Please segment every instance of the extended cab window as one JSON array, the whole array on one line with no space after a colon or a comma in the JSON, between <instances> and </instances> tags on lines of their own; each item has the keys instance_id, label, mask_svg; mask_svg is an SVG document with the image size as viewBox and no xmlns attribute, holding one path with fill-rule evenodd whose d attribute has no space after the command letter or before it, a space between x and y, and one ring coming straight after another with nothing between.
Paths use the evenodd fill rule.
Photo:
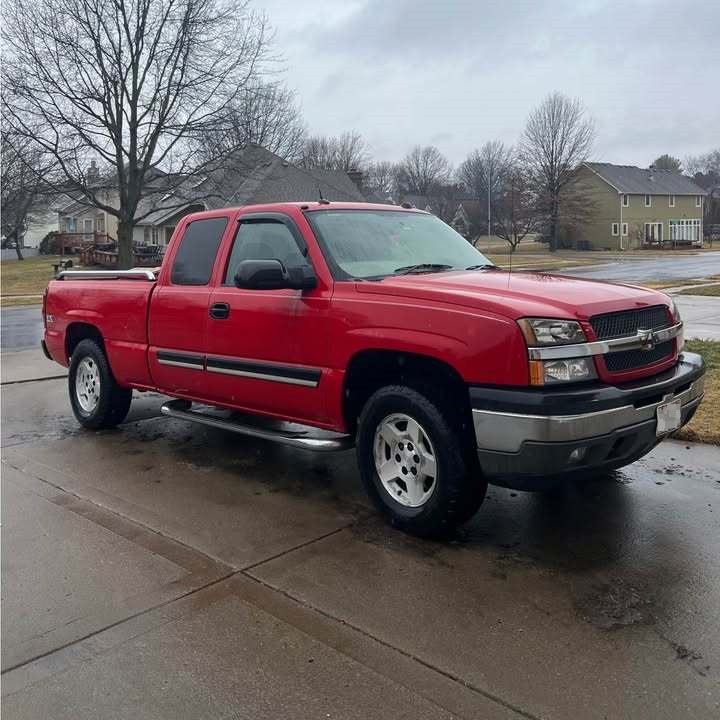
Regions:
<instances>
[{"instance_id":1,"label":"extended cab window","mask_svg":"<svg viewBox=\"0 0 720 720\"><path fill-rule=\"evenodd\" d=\"M178 285L208 285L218 250L228 221L225 217L194 220L186 228L175 256L171 274L172 283Z\"/></svg>"},{"instance_id":2,"label":"extended cab window","mask_svg":"<svg viewBox=\"0 0 720 720\"><path fill-rule=\"evenodd\" d=\"M296 267L306 265L307 261L299 244L289 227L279 220L247 220L240 224L234 241L223 284L232 285L239 265L243 260L257 260L276 259L281 261L285 267Z\"/></svg>"}]
</instances>

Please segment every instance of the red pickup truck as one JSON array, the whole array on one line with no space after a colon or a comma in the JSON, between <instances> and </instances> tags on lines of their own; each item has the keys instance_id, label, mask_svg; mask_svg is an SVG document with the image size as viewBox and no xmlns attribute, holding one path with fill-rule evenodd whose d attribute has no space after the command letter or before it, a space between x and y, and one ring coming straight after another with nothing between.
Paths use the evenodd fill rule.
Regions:
<instances>
[{"instance_id":1,"label":"red pickup truck","mask_svg":"<svg viewBox=\"0 0 720 720\"><path fill-rule=\"evenodd\" d=\"M536 273L502 271L436 216L412 208L322 201L224 209L188 215L177 226L159 271L62 271L49 285L44 298L44 352L69 370L69 394L75 417L91 430L119 424L128 412L133 390L156 391L172 397L161 409L167 415L318 451L355 447L361 478L374 503L401 529L423 535L440 535L470 518L482 503L488 482L521 489L542 489L561 477L586 475L630 464L691 418L702 398L704 367L700 356L682 351L683 327L676 307L666 295L652 290Z\"/></svg>"}]
</instances>

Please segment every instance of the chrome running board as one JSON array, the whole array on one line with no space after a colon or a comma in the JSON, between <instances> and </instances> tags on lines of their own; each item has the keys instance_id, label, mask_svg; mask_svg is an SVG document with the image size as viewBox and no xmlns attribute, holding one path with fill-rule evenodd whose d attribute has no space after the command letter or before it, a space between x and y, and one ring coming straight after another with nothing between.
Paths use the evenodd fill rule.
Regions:
<instances>
[{"instance_id":1,"label":"chrome running board","mask_svg":"<svg viewBox=\"0 0 720 720\"><path fill-rule=\"evenodd\" d=\"M285 430L262 427L226 419L192 410L192 404L188 401L181 399L173 399L162 405L161 412L165 416L197 423L287 445L293 447L320 452L327 452L347 450L354 446L354 440L352 436L318 429L303 425L294 425L301 430ZM312 433L324 433L320 435Z\"/></svg>"}]
</instances>

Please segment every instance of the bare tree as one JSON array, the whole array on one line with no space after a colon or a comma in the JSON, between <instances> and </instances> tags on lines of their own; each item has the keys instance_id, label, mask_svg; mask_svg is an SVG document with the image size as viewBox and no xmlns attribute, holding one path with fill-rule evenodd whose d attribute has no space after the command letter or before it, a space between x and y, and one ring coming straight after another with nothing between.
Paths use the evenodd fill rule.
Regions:
<instances>
[{"instance_id":1,"label":"bare tree","mask_svg":"<svg viewBox=\"0 0 720 720\"><path fill-rule=\"evenodd\" d=\"M121 268L132 265L132 236L139 203L150 191L160 168L172 171L179 184L189 173L202 171L197 139L224 118L244 88L254 81L268 57L268 35L265 17L254 12L241 0L7 0L4 10L5 81L19 101L7 118L14 129L54 158L62 174L62 185L84 203L104 210L117 218L118 261ZM158 201L167 194L167 181L161 191L155 186ZM97 167L101 176L87 170Z\"/></svg>"},{"instance_id":2,"label":"bare tree","mask_svg":"<svg viewBox=\"0 0 720 720\"><path fill-rule=\"evenodd\" d=\"M694 177L701 176L714 176L720 179L720 149L716 149L697 156L690 156L685 159L685 166L688 173Z\"/></svg>"},{"instance_id":3,"label":"bare tree","mask_svg":"<svg viewBox=\"0 0 720 720\"><path fill-rule=\"evenodd\" d=\"M514 156L514 150L499 141L488 141L480 149L472 151L459 167L457 173L458 179L472 195L473 199L485 201L487 210L486 218L489 236L491 232L491 218L493 214L492 206L504 188L513 164Z\"/></svg>"},{"instance_id":4,"label":"bare tree","mask_svg":"<svg viewBox=\"0 0 720 720\"><path fill-rule=\"evenodd\" d=\"M306 130L300 111L297 106L294 92L280 83L257 80L246 85L227 109L224 122L220 126L208 129L201 138L204 157L214 158L251 144L258 145L293 163L301 158L306 141Z\"/></svg>"},{"instance_id":5,"label":"bare tree","mask_svg":"<svg viewBox=\"0 0 720 720\"><path fill-rule=\"evenodd\" d=\"M400 178L403 189L408 192L423 195L429 195L442 185L447 183L451 174L451 167L446 157L434 146L418 146L411 149L400 163Z\"/></svg>"},{"instance_id":6,"label":"bare tree","mask_svg":"<svg viewBox=\"0 0 720 720\"><path fill-rule=\"evenodd\" d=\"M344 132L336 140L336 165L335 169L347 172L351 170L363 170L367 165L369 158L369 153L365 142L360 134L356 132Z\"/></svg>"},{"instance_id":7,"label":"bare tree","mask_svg":"<svg viewBox=\"0 0 720 720\"><path fill-rule=\"evenodd\" d=\"M564 192L575 181L575 169L588 158L593 145L595 134L593 121L587 118L581 100L568 98L556 92L547 97L530 115L521 142L520 150L523 161L530 173L539 201L543 203L548 216L550 249L555 250L558 245L559 221Z\"/></svg>"},{"instance_id":8,"label":"bare tree","mask_svg":"<svg viewBox=\"0 0 720 720\"><path fill-rule=\"evenodd\" d=\"M397 164L389 161L381 161L369 164L365 174L365 178L364 182L366 187L384 200L389 199L397 199L399 168Z\"/></svg>"},{"instance_id":9,"label":"bare tree","mask_svg":"<svg viewBox=\"0 0 720 720\"><path fill-rule=\"evenodd\" d=\"M528 175L524 168L516 164L506 170L503 184L493 208L493 230L496 235L507 241L511 249L511 253L515 251L520 243L527 235L536 231L540 222L537 199L532 189Z\"/></svg>"},{"instance_id":10,"label":"bare tree","mask_svg":"<svg viewBox=\"0 0 720 720\"><path fill-rule=\"evenodd\" d=\"M23 260L22 247L22 240L32 213L33 206L38 200L44 187L43 176L47 174L48 169L41 155L25 137L16 134L4 124L1 135L0 182L1 193L0 206L2 211L0 216L3 248L14 247L18 260Z\"/></svg>"},{"instance_id":11,"label":"bare tree","mask_svg":"<svg viewBox=\"0 0 720 720\"><path fill-rule=\"evenodd\" d=\"M686 158L685 165L688 171L692 175L694 182L707 191L703 204L704 213L703 222L704 232L712 247L714 241L720 233L720 149L715 149L704 154Z\"/></svg>"},{"instance_id":12,"label":"bare tree","mask_svg":"<svg viewBox=\"0 0 720 720\"><path fill-rule=\"evenodd\" d=\"M667 170L678 173L682 172L682 164L679 158L674 157L668 154L663 154L654 160L651 167L661 170Z\"/></svg>"},{"instance_id":13,"label":"bare tree","mask_svg":"<svg viewBox=\"0 0 720 720\"><path fill-rule=\"evenodd\" d=\"M300 161L301 165L309 169L318 168L323 169L338 170L346 172L353 170L364 170L368 164L369 154L365 141L359 133L352 131L343 133L338 137L314 136L307 138Z\"/></svg>"}]
</instances>

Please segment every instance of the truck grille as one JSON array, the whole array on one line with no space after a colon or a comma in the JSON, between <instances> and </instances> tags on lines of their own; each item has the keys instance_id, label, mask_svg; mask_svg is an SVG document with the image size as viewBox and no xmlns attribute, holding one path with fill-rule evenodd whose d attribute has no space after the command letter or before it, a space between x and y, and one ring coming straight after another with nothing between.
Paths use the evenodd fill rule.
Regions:
<instances>
[{"instance_id":1,"label":"truck grille","mask_svg":"<svg viewBox=\"0 0 720 720\"><path fill-rule=\"evenodd\" d=\"M598 339L603 340L636 335L639 329L650 329L657 330L669 327L672 323L666 306L659 305L645 308L598 315L591 318L590 323ZM669 340L659 344L650 351L635 349L604 354L604 358L607 371L611 373L624 372L655 364L672 356L675 348L675 340Z\"/></svg>"},{"instance_id":2,"label":"truck grille","mask_svg":"<svg viewBox=\"0 0 720 720\"><path fill-rule=\"evenodd\" d=\"M593 316L589 321L598 339L602 340L635 335L640 328L656 330L669 327L671 323L667 307L660 305L634 310L630 310Z\"/></svg>"},{"instance_id":3,"label":"truck grille","mask_svg":"<svg viewBox=\"0 0 720 720\"><path fill-rule=\"evenodd\" d=\"M671 356L674 350L674 340L670 340L658 344L653 350L647 351L636 349L609 353L604 356L605 362L608 372L622 372L632 370L659 362Z\"/></svg>"}]
</instances>

